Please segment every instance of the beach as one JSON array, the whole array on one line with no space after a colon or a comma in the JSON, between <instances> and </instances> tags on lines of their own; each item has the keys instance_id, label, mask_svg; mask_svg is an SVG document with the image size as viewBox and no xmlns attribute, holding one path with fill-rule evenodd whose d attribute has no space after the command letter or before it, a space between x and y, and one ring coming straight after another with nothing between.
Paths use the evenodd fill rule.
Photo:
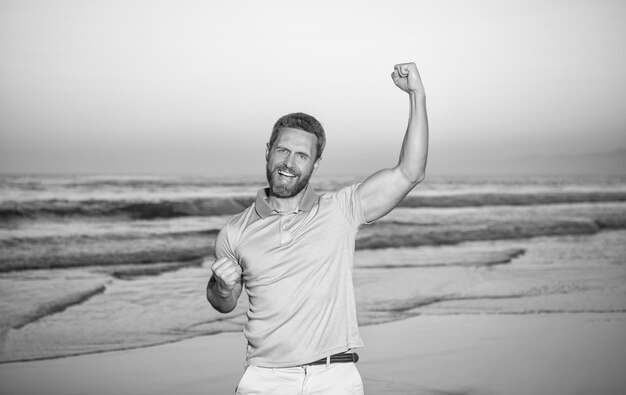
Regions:
<instances>
[{"instance_id":1,"label":"beach","mask_svg":"<svg viewBox=\"0 0 626 395\"><path fill-rule=\"evenodd\" d=\"M582 314L420 316L400 321L361 328L365 347L358 351L361 359L357 364L363 378L366 394L430 394L499 394L506 395L529 394L559 395L588 394L620 395L624 393L626 378L622 371L626 363L626 314ZM3 394L21 395L44 394L55 395L84 394L100 395L141 394L163 395L175 393L181 395L204 394L232 394L243 371L244 355L244 342L242 333L223 333L153 347L49 360L6 364L0 365L0 380Z\"/></svg>"},{"instance_id":2,"label":"beach","mask_svg":"<svg viewBox=\"0 0 626 395\"><path fill-rule=\"evenodd\" d=\"M364 344L358 364L368 394L625 394L624 368L626 356L626 177L486 177L468 178L448 176L429 180L383 219L362 228L357 235L353 274L359 325ZM194 177L66 176L0 176L0 394L232 394L244 368L245 344L242 329L246 321L247 298L244 291L235 311L224 315L209 307L204 292L210 273L215 236L228 218L250 202L261 181ZM323 193L354 182L355 178L320 178L314 187Z\"/></svg>"},{"instance_id":3,"label":"beach","mask_svg":"<svg viewBox=\"0 0 626 395\"><path fill-rule=\"evenodd\" d=\"M366 395L626 395L626 54L626 1L323 1L319 2L115 1L0 1L0 395L233 395L247 364L288 365L311 363L337 353L355 350ZM285 367L310 374L319 368Z\"/></svg>"}]
</instances>

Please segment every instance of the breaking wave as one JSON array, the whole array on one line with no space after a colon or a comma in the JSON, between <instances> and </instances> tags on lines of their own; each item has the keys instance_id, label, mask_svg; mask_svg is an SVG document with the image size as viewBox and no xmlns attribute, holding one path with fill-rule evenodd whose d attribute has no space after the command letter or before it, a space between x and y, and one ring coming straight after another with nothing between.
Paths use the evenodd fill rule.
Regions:
<instances>
[{"instance_id":1,"label":"breaking wave","mask_svg":"<svg viewBox=\"0 0 626 395\"><path fill-rule=\"evenodd\" d=\"M36 219L42 217L122 217L132 219L148 219L171 218L189 216L206 216L229 215L240 212L253 202L254 196L231 196L166 200L98 200L77 200L55 199L0 202L0 220ZM496 206L519 206L557 204L616 202L626 202L626 192L614 191L600 192L580 191L578 192L510 193L487 193L428 195L409 195L400 203L399 207L446 208Z\"/></svg>"}]
</instances>

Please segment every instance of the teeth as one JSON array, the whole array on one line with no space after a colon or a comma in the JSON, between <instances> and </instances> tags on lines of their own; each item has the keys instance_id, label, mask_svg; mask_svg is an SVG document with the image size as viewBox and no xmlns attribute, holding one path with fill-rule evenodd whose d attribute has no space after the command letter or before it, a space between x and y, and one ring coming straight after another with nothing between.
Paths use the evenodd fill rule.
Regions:
<instances>
[{"instance_id":1,"label":"teeth","mask_svg":"<svg viewBox=\"0 0 626 395\"><path fill-rule=\"evenodd\" d=\"M295 175L287 172L281 171L278 172L278 173L283 176L290 177L295 177Z\"/></svg>"}]
</instances>

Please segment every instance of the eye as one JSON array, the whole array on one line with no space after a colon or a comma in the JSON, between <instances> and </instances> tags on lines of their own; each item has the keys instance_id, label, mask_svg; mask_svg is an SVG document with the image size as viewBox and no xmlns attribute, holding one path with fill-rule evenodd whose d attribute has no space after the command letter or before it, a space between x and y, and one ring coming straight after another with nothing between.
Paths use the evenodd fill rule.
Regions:
<instances>
[{"instance_id":1,"label":"eye","mask_svg":"<svg viewBox=\"0 0 626 395\"><path fill-rule=\"evenodd\" d=\"M299 153L297 155L299 159L303 160L307 160L308 158L309 157L305 154Z\"/></svg>"}]
</instances>

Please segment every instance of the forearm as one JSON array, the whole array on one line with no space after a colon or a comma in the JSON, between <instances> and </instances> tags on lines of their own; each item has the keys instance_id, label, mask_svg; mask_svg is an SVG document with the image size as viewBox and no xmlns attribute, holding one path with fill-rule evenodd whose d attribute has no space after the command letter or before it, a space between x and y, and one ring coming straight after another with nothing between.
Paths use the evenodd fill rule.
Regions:
<instances>
[{"instance_id":1,"label":"forearm","mask_svg":"<svg viewBox=\"0 0 626 395\"><path fill-rule=\"evenodd\" d=\"M226 313L230 312L235 309L238 300L238 296L237 292L233 291L223 294L218 288L216 283L212 277L207 286L206 293L207 299L212 306L218 311L222 313Z\"/></svg>"},{"instance_id":2,"label":"forearm","mask_svg":"<svg viewBox=\"0 0 626 395\"><path fill-rule=\"evenodd\" d=\"M395 167L381 170L372 175L360 184L358 189L364 216L367 221L374 221L389 213L412 189L424 179L428 149L428 123L427 119L425 91L415 63L404 63L395 65L391 76L396 86L409 95L410 103L410 110L408 124L404 137L398 163Z\"/></svg>"},{"instance_id":3,"label":"forearm","mask_svg":"<svg viewBox=\"0 0 626 395\"><path fill-rule=\"evenodd\" d=\"M398 167L402 173L412 184L416 184L422 181L425 175L428 152L428 124L426 106L426 98L424 94L412 91L408 93L410 102L410 111L407 129L404 138L399 158Z\"/></svg>"}]
</instances>

